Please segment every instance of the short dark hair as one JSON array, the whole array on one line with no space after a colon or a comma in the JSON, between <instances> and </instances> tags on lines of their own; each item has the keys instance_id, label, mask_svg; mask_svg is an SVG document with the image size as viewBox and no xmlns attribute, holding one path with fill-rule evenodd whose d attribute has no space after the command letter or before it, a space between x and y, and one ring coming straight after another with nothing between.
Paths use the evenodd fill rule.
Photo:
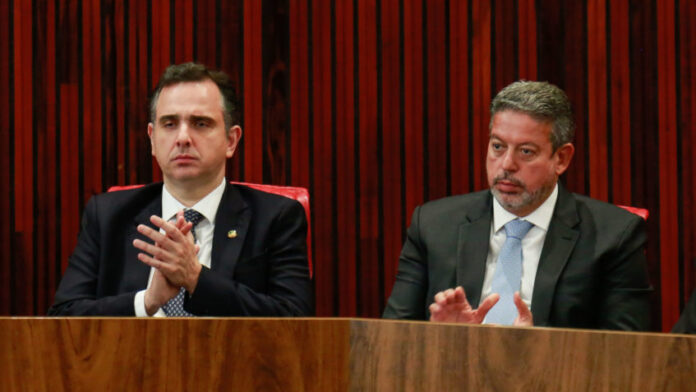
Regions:
<instances>
[{"instance_id":1,"label":"short dark hair","mask_svg":"<svg viewBox=\"0 0 696 392\"><path fill-rule=\"evenodd\" d=\"M222 71L214 70L210 69L204 65L192 62L167 66L160 79L157 86L153 92L150 104L150 121L154 124L156 121L156 107L162 88L176 84L186 82L197 82L207 80L213 81L221 91L223 116L226 130L240 122L236 92L228 75Z\"/></svg>"},{"instance_id":2,"label":"short dark hair","mask_svg":"<svg viewBox=\"0 0 696 392\"><path fill-rule=\"evenodd\" d=\"M526 114L538 121L552 123L552 131L550 137L554 152L565 143L571 143L574 137L575 126L571 104L566 94L558 87L548 82L530 81L521 80L508 85L495 96L490 105L491 123L495 114L503 111L510 110Z\"/></svg>"}]
</instances>

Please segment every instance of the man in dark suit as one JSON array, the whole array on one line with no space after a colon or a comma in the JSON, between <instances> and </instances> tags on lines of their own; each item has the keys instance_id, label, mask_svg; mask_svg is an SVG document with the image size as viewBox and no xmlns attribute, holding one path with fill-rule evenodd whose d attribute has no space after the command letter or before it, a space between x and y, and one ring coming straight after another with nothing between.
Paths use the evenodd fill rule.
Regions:
<instances>
[{"instance_id":1,"label":"man in dark suit","mask_svg":"<svg viewBox=\"0 0 696 392\"><path fill-rule=\"evenodd\" d=\"M574 152L572 142L574 127L569 100L563 91L547 82L514 82L501 91L491 103L491 124L486 166L490 190L432 201L415 209L402 251L395 284L384 312L385 318L426 319L437 321L632 330L649 329L649 284L644 253L645 236L642 218L612 205L568 192L558 182L558 177L568 168Z\"/></svg>"},{"instance_id":2,"label":"man in dark suit","mask_svg":"<svg viewBox=\"0 0 696 392\"><path fill-rule=\"evenodd\" d=\"M313 314L312 293L306 254L306 220L303 208L296 201L227 182L224 175L226 160L233 155L242 133L238 124L233 90L226 75L198 64L189 63L167 67L153 95L151 106L151 122L148 126L152 152L162 170L164 182L136 189L109 193L92 197L85 209L81 233L57 292L54 304L48 312L52 315L171 316L303 316Z\"/></svg>"}]
</instances>

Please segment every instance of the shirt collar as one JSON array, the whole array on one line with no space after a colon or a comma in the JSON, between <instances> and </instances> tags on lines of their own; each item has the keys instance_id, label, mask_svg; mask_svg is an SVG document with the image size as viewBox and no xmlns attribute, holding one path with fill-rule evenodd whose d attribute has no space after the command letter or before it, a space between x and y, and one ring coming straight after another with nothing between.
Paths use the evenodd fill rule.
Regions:
<instances>
[{"instance_id":1,"label":"shirt collar","mask_svg":"<svg viewBox=\"0 0 696 392\"><path fill-rule=\"evenodd\" d=\"M524 217L519 217L511 213L503 208L495 197L493 197L493 221L494 233L497 233L504 225L513 220L519 218L523 218L546 232L548 230L558 196L558 184L556 184L550 196L535 210L530 214Z\"/></svg>"},{"instance_id":2,"label":"shirt collar","mask_svg":"<svg viewBox=\"0 0 696 392\"><path fill-rule=\"evenodd\" d=\"M211 224L215 224L215 216L220 202L225 189L226 180L223 176L221 183L212 191L200 200L194 205L191 208L202 214ZM179 211L187 208L175 198L167 189L166 184L162 188L162 217L170 221L176 214Z\"/></svg>"}]
</instances>

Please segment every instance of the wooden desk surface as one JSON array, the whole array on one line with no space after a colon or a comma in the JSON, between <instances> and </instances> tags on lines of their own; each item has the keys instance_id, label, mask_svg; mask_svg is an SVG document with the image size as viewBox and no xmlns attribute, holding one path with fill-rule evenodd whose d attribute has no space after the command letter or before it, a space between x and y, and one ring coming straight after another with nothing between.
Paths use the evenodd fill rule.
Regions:
<instances>
[{"instance_id":1,"label":"wooden desk surface","mask_svg":"<svg viewBox=\"0 0 696 392\"><path fill-rule=\"evenodd\" d=\"M0 390L35 391L175 390L296 391L447 391L456 390L489 391L696 391L696 336L538 328L515 328L361 319L200 318L182 319L90 318L0 318Z\"/></svg>"}]
</instances>

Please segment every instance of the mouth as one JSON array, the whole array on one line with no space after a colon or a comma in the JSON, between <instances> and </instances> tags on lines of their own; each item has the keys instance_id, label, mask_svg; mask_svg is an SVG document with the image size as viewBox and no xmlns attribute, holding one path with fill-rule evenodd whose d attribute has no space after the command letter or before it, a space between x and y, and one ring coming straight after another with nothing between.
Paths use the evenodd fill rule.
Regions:
<instances>
[{"instance_id":1,"label":"mouth","mask_svg":"<svg viewBox=\"0 0 696 392\"><path fill-rule=\"evenodd\" d=\"M173 162L180 163L189 163L197 160L197 158L191 155L185 154L180 154L175 156L172 160Z\"/></svg>"},{"instance_id":2,"label":"mouth","mask_svg":"<svg viewBox=\"0 0 696 392\"><path fill-rule=\"evenodd\" d=\"M497 190L504 193L516 193L524 188L521 182L517 180L508 178L507 179L502 178L494 180L494 185Z\"/></svg>"}]
</instances>

